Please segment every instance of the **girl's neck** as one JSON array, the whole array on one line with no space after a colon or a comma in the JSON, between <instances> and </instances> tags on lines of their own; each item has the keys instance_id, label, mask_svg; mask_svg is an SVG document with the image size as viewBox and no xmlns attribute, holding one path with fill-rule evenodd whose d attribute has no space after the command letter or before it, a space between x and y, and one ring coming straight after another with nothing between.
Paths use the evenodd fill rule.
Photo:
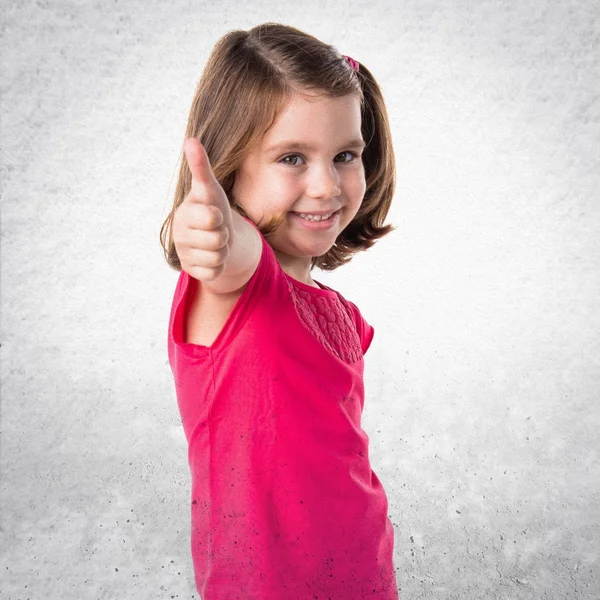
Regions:
<instances>
[{"instance_id":1,"label":"girl's neck","mask_svg":"<svg viewBox=\"0 0 600 600\"><path fill-rule=\"evenodd\" d=\"M289 269L282 267L282 268L290 277L308 285L316 288L320 288L312 279L310 275L299 276L295 271L290 271Z\"/></svg>"},{"instance_id":2,"label":"girl's neck","mask_svg":"<svg viewBox=\"0 0 600 600\"><path fill-rule=\"evenodd\" d=\"M311 260L309 256L307 259L291 257L285 255L274 249L274 252L279 263L283 271L292 278L313 287L320 289L318 285L313 281L310 272Z\"/></svg>"}]
</instances>

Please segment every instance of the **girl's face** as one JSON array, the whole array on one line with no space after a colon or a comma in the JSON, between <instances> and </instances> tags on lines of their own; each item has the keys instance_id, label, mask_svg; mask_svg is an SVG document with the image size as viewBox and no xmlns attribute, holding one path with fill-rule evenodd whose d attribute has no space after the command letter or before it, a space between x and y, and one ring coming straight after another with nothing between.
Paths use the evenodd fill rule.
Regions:
<instances>
[{"instance_id":1,"label":"girl's face","mask_svg":"<svg viewBox=\"0 0 600 600\"><path fill-rule=\"evenodd\" d=\"M284 222L268 240L281 264L296 273L297 279L304 279L309 270L311 257L324 255L358 211L366 189L365 175L361 156L365 145L361 133L361 115L359 98L353 95L331 98L303 94L294 96L281 112L272 126L237 171L232 193L234 199L255 223L267 221L273 214L284 213ZM318 223L302 220L296 213L328 213L336 211L327 222Z\"/></svg>"}]
</instances>

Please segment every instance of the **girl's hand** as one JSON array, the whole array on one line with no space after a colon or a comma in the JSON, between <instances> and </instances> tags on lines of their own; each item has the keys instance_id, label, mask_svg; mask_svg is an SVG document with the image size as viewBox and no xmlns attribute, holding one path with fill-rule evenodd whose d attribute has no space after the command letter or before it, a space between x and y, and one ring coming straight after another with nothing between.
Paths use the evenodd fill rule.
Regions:
<instances>
[{"instance_id":1,"label":"girl's hand","mask_svg":"<svg viewBox=\"0 0 600 600\"><path fill-rule=\"evenodd\" d=\"M184 151L192 176L191 190L176 211L173 220L173 240L182 268L194 278L201 281L213 281L224 271L233 239L232 212L227 196L215 177L205 150L196 138L188 138L184 144Z\"/></svg>"}]
</instances>

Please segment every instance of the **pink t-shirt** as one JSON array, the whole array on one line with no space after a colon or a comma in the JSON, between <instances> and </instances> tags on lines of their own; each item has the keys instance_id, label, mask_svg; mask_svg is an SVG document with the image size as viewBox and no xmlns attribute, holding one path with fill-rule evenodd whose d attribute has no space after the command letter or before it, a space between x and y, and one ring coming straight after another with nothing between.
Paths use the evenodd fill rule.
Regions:
<instances>
[{"instance_id":1,"label":"pink t-shirt","mask_svg":"<svg viewBox=\"0 0 600 600\"><path fill-rule=\"evenodd\" d=\"M375 332L352 303L322 283L318 289L291 278L281 268L271 247L261 234L263 245L260 263L211 347L183 342L192 281L188 273L181 271L172 303L168 340L169 361L174 375L177 400L187 441L191 483L191 549L197 589L203 600L364 600L394 600L398 598L393 561L393 527L387 515L388 503L384 489L369 463L368 436L360 426L364 400L363 357Z\"/></svg>"}]
</instances>

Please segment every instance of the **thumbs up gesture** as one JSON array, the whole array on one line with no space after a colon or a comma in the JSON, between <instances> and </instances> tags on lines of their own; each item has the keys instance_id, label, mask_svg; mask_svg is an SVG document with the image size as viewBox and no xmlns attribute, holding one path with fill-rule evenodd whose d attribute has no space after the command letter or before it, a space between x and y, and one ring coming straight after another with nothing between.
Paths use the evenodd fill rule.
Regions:
<instances>
[{"instance_id":1,"label":"thumbs up gesture","mask_svg":"<svg viewBox=\"0 0 600 600\"><path fill-rule=\"evenodd\" d=\"M225 192L215 177L205 150L198 140L189 137L184 144L184 151L192 176L191 190L175 212L173 220L173 240L183 270L196 279L202 281L211 281L217 278L224 270L233 239L233 229L232 210Z\"/></svg>"}]
</instances>

